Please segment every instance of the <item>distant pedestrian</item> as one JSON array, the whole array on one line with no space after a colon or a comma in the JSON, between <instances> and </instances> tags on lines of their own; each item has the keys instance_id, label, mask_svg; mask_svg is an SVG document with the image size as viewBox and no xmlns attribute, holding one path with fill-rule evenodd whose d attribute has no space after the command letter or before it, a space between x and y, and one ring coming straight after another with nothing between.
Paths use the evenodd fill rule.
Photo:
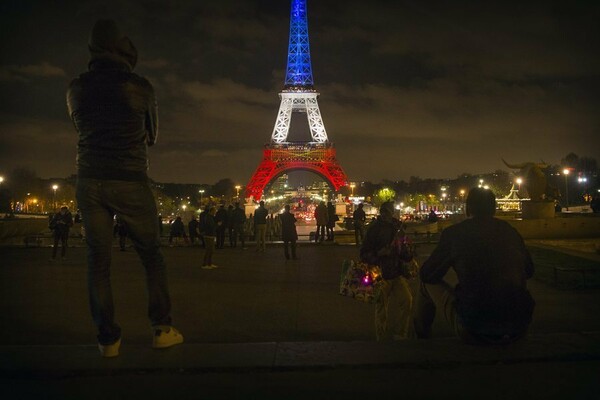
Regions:
<instances>
[{"instance_id":1,"label":"distant pedestrian","mask_svg":"<svg viewBox=\"0 0 600 400\"><path fill-rule=\"evenodd\" d=\"M329 219L328 216L328 211L325 202L321 201L319 205L316 208L314 214L316 222L316 227L315 242L321 242L325 240L326 231L326 227Z\"/></svg>"},{"instance_id":2,"label":"distant pedestrian","mask_svg":"<svg viewBox=\"0 0 600 400\"><path fill-rule=\"evenodd\" d=\"M115 219L115 224L113 234L114 237L119 237L119 243L120 251L125 251L126 247L127 229L125 224L124 221L117 216Z\"/></svg>"},{"instance_id":3,"label":"distant pedestrian","mask_svg":"<svg viewBox=\"0 0 600 400\"><path fill-rule=\"evenodd\" d=\"M297 220L294 215L290 211L290 205L286 204L284 207L284 211L279 217L281 224L281 229L282 239L284 243L284 254L286 259L289 260L290 256L289 248L291 245L291 255L292 259L297 259L296 250L296 244L298 237L296 228L295 224Z\"/></svg>"},{"instance_id":4,"label":"distant pedestrian","mask_svg":"<svg viewBox=\"0 0 600 400\"><path fill-rule=\"evenodd\" d=\"M205 220L204 233L205 247L205 251L202 268L205 269L213 269L218 267L212 263L212 257L214 252L217 236L217 224L215 220L215 216L217 211L215 207L211 207L206 215Z\"/></svg>"},{"instance_id":5,"label":"distant pedestrian","mask_svg":"<svg viewBox=\"0 0 600 400\"><path fill-rule=\"evenodd\" d=\"M217 224L217 230L216 249L222 249L224 246L225 237L225 233L227 229L228 223L228 218L227 211L223 205L221 205L216 213L215 217L215 221Z\"/></svg>"},{"instance_id":6,"label":"distant pedestrian","mask_svg":"<svg viewBox=\"0 0 600 400\"><path fill-rule=\"evenodd\" d=\"M438 221L438 217L436 213L432 208L430 212L428 215L428 222L433 223Z\"/></svg>"},{"instance_id":7,"label":"distant pedestrian","mask_svg":"<svg viewBox=\"0 0 600 400\"><path fill-rule=\"evenodd\" d=\"M206 205L203 211L200 213L199 218L198 231L199 229L199 237L203 248L205 248L205 244L204 235L206 224L206 219L210 210L211 207L208 205Z\"/></svg>"},{"instance_id":8,"label":"distant pedestrian","mask_svg":"<svg viewBox=\"0 0 600 400\"><path fill-rule=\"evenodd\" d=\"M364 205L361 202L356 209L353 214L353 222L355 233L355 241L358 246L363 242L364 238L366 219L366 214L363 209Z\"/></svg>"},{"instance_id":9,"label":"distant pedestrian","mask_svg":"<svg viewBox=\"0 0 600 400\"><path fill-rule=\"evenodd\" d=\"M234 248L233 244L234 242L233 238L234 234L233 224L234 226L233 219L233 213L234 209L233 205L230 204L227 209L227 232L229 239L230 247Z\"/></svg>"},{"instance_id":10,"label":"distant pedestrian","mask_svg":"<svg viewBox=\"0 0 600 400\"><path fill-rule=\"evenodd\" d=\"M594 195L594 196L590 204L591 210L592 208L593 213L600 213L600 195Z\"/></svg>"},{"instance_id":11,"label":"distant pedestrian","mask_svg":"<svg viewBox=\"0 0 600 400\"><path fill-rule=\"evenodd\" d=\"M184 225L180 216L177 216L175 220L175 221L172 222L171 227L169 238L169 243L172 247L173 238L176 238L175 244L179 244L178 243L177 239L181 238L185 241L187 241L187 234L186 236Z\"/></svg>"},{"instance_id":12,"label":"distant pedestrian","mask_svg":"<svg viewBox=\"0 0 600 400\"><path fill-rule=\"evenodd\" d=\"M198 221L195 215L194 215L188 224L188 232L190 240L190 244L193 246L195 243L195 239L199 237L198 226Z\"/></svg>"},{"instance_id":13,"label":"distant pedestrian","mask_svg":"<svg viewBox=\"0 0 600 400\"><path fill-rule=\"evenodd\" d=\"M49 225L53 233L54 242L52 256L52 260L56 259L59 241L61 244L61 258L65 258L68 245L68 238L70 229L73 225L73 220L72 215L66 206L63 206L58 213L54 214Z\"/></svg>"},{"instance_id":14,"label":"distant pedestrian","mask_svg":"<svg viewBox=\"0 0 600 400\"><path fill-rule=\"evenodd\" d=\"M154 348L166 348L183 342L183 337L171 324L171 305L167 282L166 266L160 250L159 227L156 220L158 213L147 175L147 147L155 144L158 132L156 100L153 87L147 80L131 72L137 61L137 51L130 39L122 34L113 20L100 20L93 27L88 46L91 56L88 66L89 70L71 82L67 95L68 112L79 135L77 154L77 200L82 213L88 251L88 274L89 302L93 319L97 327L99 349L103 357L118 357L121 340L121 328L116 324L110 276L113 213L117 214L127 224L128 232L145 268L148 302L148 313L151 323Z\"/></svg>"},{"instance_id":15,"label":"distant pedestrian","mask_svg":"<svg viewBox=\"0 0 600 400\"><path fill-rule=\"evenodd\" d=\"M238 238L240 239L241 243L242 249L245 249L245 231L244 227L246 223L246 216L244 210L240 206L240 202L236 202L232 215L233 231L233 242L232 247L236 247Z\"/></svg>"},{"instance_id":16,"label":"distant pedestrian","mask_svg":"<svg viewBox=\"0 0 600 400\"><path fill-rule=\"evenodd\" d=\"M339 219L338 215L337 217L335 206L331 203L333 202L328 202L327 205L327 218L328 216L326 228L327 228L327 241L332 241L334 240L334 236L335 224Z\"/></svg>"},{"instance_id":17,"label":"distant pedestrian","mask_svg":"<svg viewBox=\"0 0 600 400\"><path fill-rule=\"evenodd\" d=\"M264 205L264 201L260 201L258 210L257 208L254 215L254 221L256 241L257 246L255 251L260 251L264 252L266 249L266 227L268 212Z\"/></svg>"}]
</instances>

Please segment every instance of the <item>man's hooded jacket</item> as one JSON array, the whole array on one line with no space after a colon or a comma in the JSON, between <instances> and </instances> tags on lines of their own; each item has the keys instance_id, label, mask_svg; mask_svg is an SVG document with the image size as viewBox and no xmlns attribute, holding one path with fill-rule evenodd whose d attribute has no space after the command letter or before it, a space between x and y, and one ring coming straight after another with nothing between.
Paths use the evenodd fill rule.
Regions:
<instances>
[{"instance_id":1,"label":"man's hooded jacket","mask_svg":"<svg viewBox=\"0 0 600 400\"><path fill-rule=\"evenodd\" d=\"M89 70L71 82L67 94L68 112L79 134L77 162L79 178L109 179L134 181L147 179L147 147L155 143L158 130L157 105L153 87L148 81L132 72L137 60L137 51L130 39L122 35L113 20L101 20L94 25L89 42L90 60L88 66Z\"/></svg>"}]
</instances>

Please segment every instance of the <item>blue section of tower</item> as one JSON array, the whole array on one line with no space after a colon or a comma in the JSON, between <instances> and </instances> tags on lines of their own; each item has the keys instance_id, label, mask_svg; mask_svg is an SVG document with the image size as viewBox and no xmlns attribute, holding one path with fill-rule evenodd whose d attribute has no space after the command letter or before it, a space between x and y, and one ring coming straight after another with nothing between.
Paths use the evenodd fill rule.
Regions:
<instances>
[{"instance_id":1,"label":"blue section of tower","mask_svg":"<svg viewBox=\"0 0 600 400\"><path fill-rule=\"evenodd\" d=\"M310 55L307 15L307 9L306 0L292 0L290 23L290 31L286 77L285 82L285 87L305 87L312 88L313 84L313 79Z\"/></svg>"}]
</instances>

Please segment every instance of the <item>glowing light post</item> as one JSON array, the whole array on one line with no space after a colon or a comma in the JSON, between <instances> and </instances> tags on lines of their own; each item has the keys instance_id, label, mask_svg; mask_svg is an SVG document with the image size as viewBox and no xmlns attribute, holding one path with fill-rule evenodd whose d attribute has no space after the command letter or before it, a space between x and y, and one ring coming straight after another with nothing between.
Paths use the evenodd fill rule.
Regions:
<instances>
[{"instance_id":1,"label":"glowing light post","mask_svg":"<svg viewBox=\"0 0 600 400\"><path fill-rule=\"evenodd\" d=\"M441 196L442 200L443 210L446 211L446 203L445 203L447 195L447 191L446 193L447 188L444 186L442 186L441 189Z\"/></svg>"},{"instance_id":2,"label":"glowing light post","mask_svg":"<svg viewBox=\"0 0 600 400\"><path fill-rule=\"evenodd\" d=\"M205 191L204 189L200 189L199 191L200 195L200 206L202 207L203 198L203 194Z\"/></svg>"},{"instance_id":3,"label":"glowing light post","mask_svg":"<svg viewBox=\"0 0 600 400\"><path fill-rule=\"evenodd\" d=\"M579 183L584 185L583 197L586 202L588 201L587 194L587 178L585 177L580 177L582 176L578 177L578 181Z\"/></svg>"},{"instance_id":4,"label":"glowing light post","mask_svg":"<svg viewBox=\"0 0 600 400\"><path fill-rule=\"evenodd\" d=\"M354 189L356 185L354 184L356 183L352 183L350 184L351 192L351 196L354 197L353 192Z\"/></svg>"},{"instance_id":5,"label":"glowing light post","mask_svg":"<svg viewBox=\"0 0 600 400\"><path fill-rule=\"evenodd\" d=\"M459 194L460 198L460 202L462 210L463 215L464 214L466 213L465 198L466 190L464 189L460 189Z\"/></svg>"},{"instance_id":6,"label":"glowing light post","mask_svg":"<svg viewBox=\"0 0 600 400\"><path fill-rule=\"evenodd\" d=\"M522 182L523 182L522 178L518 177L517 176L516 183L517 183L519 188L518 191L520 192Z\"/></svg>"},{"instance_id":7,"label":"glowing light post","mask_svg":"<svg viewBox=\"0 0 600 400\"><path fill-rule=\"evenodd\" d=\"M52 186L53 192L53 209L56 210L56 193L59 186L55 184Z\"/></svg>"},{"instance_id":8,"label":"glowing light post","mask_svg":"<svg viewBox=\"0 0 600 400\"><path fill-rule=\"evenodd\" d=\"M236 197L239 202L239 192L241 188L241 186L240 185L236 185L235 187L236 191Z\"/></svg>"},{"instance_id":9,"label":"glowing light post","mask_svg":"<svg viewBox=\"0 0 600 400\"><path fill-rule=\"evenodd\" d=\"M2 176L0 176L0 184L2 184L4 180L4 177Z\"/></svg>"},{"instance_id":10,"label":"glowing light post","mask_svg":"<svg viewBox=\"0 0 600 400\"><path fill-rule=\"evenodd\" d=\"M563 171L563 173L565 177L565 187L566 207L566 211L569 211L569 206L568 208L569 203L568 194L568 181L569 169L565 168Z\"/></svg>"}]
</instances>

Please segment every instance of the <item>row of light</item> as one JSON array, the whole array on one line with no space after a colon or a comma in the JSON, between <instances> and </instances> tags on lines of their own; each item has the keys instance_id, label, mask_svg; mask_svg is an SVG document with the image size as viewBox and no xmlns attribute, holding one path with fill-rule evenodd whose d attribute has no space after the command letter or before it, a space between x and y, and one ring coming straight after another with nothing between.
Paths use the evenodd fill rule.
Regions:
<instances>
[{"instance_id":1,"label":"row of light","mask_svg":"<svg viewBox=\"0 0 600 400\"><path fill-rule=\"evenodd\" d=\"M57 184L53 184L51 188L55 191L60 187ZM0 184L4 182L4 177L2 176L0 176Z\"/></svg>"}]
</instances>

